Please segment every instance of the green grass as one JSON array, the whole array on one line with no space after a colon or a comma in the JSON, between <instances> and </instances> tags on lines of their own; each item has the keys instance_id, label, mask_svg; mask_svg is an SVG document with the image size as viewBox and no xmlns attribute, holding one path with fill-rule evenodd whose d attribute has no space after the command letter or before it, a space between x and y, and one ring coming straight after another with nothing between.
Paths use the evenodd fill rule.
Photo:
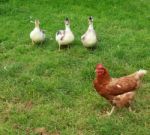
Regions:
<instances>
[{"instance_id":1,"label":"green grass","mask_svg":"<svg viewBox=\"0 0 150 135\"><path fill-rule=\"evenodd\" d=\"M143 81L143 85L137 93L135 101L133 105L135 112L131 113L126 109L118 110L110 117L103 117L100 112L106 110L110 110L110 106L105 99L99 96L95 91L92 85L92 81L95 76L94 70L97 63L103 63L109 70L112 76L117 77L129 74L141 68L150 70L150 13L150 4L149 0L87 0L86 2L81 0L21 0L1 0L0 5L0 135L25 135L27 129L30 129L30 135L36 134L31 129L44 127L50 132L58 132L62 135L149 135L150 131L150 77L149 72ZM61 52L58 52L58 45L55 41L55 32L60 29L64 28L63 19L68 16L71 20L71 26L76 38L70 50L63 49ZM94 25L99 39L98 48L94 51L89 51L84 48L80 41L80 36L84 33L87 28L87 19L91 14L94 18ZM41 28L46 29L47 41L42 45L33 46L29 38L29 34L35 25L29 22L37 18L41 21Z\"/></svg>"}]
</instances>

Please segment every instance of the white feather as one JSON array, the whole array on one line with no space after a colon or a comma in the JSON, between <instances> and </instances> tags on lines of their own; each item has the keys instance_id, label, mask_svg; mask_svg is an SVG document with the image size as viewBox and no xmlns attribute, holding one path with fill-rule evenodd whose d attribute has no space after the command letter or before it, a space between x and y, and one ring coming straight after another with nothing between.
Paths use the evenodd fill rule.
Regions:
<instances>
[{"instance_id":1,"label":"white feather","mask_svg":"<svg viewBox=\"0 0 150 135\"><path fill-rule=\"evenodd\" d=\"M32 41L37 42L41 42L45 40L45 34L39 29L41 28L34 28L34 29L30 34L30 39L31 37Z\"/></svg>"},{"instance_id":2,"label":"white feather","mask_svg":"<svg viewBox=\"0 0 150 135\"><path fill-rule=\"evenodd\" d=\"M97 38L96 33L93 27L93 22L91 23L90 24L87 31L81 36L81 41L83 44L83 46L87 47L91 47L95 46L97 42Z\"/></svg>"},{"instance_id":3,"label":"white feather","mask_svg":"<svg viewBox=\"0 0 150 135\"><path fill-rule=\"evenodd\" d=\"M59 45L67 45L71 44L74 40L74 35L71 30L69 25L67 25L65 24L66 29L64 30L60 30L56 33L56 37L55 37L57 42L58 42Z\"/></svg>"},{"instance_id":4,"label":"white feather","mask_svg":"<svg viewBox=\"0 0 150 135\"><path fill-rule=\"evenodd\" d=\"M73 42L74 40L74 36L72 32L71 31L67 31L66 33L66 30L64 34L62 34L62 33L57 35L56 33L56 41L61 45L67 45Z\"/></svg>"},{"instance_id":5,"label":"white feather","mask_svg":"<svg viewBox=\"0 0 150 135\"><path fill-rule=\"evenodd\" d=\"M140 70L136 72L136 78L138 79L142 77L146 74L147 74L147 70L140 69Z\"/></svg>"},{"instance_id":6,"label":"white feather","mask_svg":"<svg viewBox=\"0 0 150 135\"><path fill-rule=\"evenodd\" d=\"M147 74L147 70L141 69L138 71L138 74Z\"/></svg>"}]
</instances>

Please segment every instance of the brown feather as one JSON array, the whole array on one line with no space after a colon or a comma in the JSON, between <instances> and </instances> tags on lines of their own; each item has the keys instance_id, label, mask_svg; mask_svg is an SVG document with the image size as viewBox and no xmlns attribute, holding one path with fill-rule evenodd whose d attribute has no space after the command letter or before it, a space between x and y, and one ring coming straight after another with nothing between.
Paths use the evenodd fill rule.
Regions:
<instances>
[{"instance_id":1,"label":"brown feather","mask_svg":"<svg viewBox=\"0 0 150 135\"><path fill-rule=\"evenodd\" d=\"M105 98L110 101L110 103L114 105L114 104L119 107L128 106L129 106L131 101L133 100L134 96L134 92L140 85L140 80L142 76L137 72L134 73L130 75L118 78L111 78L108 71L100 64L99 64L96 69L96 78L93 82L95 88L98 93Z\"/></svg>"},{"instance_id":2,"label":"brown feather","mask_svg":"<svg viewBox=\"0 0 150 135\"><path fill-rule=\"evenodd\" d=\"M112 104L120 108L125 107L129 107L131 103L134 98L135 92L128 92L126 93L121 95L115 96L112 102Z\"/></svg>"}]
</instances>

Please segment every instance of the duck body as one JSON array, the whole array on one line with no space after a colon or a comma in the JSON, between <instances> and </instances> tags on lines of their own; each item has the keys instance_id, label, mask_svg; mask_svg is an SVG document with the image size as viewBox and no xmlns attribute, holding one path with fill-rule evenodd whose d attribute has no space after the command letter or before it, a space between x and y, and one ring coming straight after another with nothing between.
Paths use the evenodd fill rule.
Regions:
<instances>
[{"instance_id":1,"label":"duck body","mask_svg":"<svg viewBox=\"0 0 150 135\"><path fill-rule=\"evenodd\" d=\"M45 39L45 35L40 29L36 28L30 33L30 39L31 37L32 41L37 42L43 42Z\"/></svg>"},{"instance_id":2,"label":"duck body","mask_svg":"<svg viewBox=\"0 0 150 135\"><path fill-rule=\"evenodd\" d=\"M55 36L57 43L58 41L59 47L59 51L60 49L60 47L64 45L68 45L69 46L74 40L74 35L70 28L70 23L68 18L66 18L65 21L65 30L59 30L56 34L56 38Z\"/></svg>"},{"instance_id":3,"label":"duck body","mask_svg":"<svg viewBox=\"0 0 150 135\"><path fill-rule=\"evenodd\" d=\"M57 44L63 45L67 45L73 42L74 40L74 36L71 30L61 30L57 32L56 35L56 41L59 43Z\"/></svg>"},{"instance_id":4,"label":"duck body","mask_svg":"<svg viewBox=\"0 0 150 135\"><path fill-rule=\"evenodd\" d=\"M91 47L95 47L97 42L97 38L95 30L94 30L92 17L90 17L89 20L89 25L88 29L85 34L81 36L81 41L84 47L90 48Z\"/></svg>"},{"instance_id":5,"label":"duck body","mask_svg":"<svg viewBox=\"0 0 150 135\"><path fill-rule=\"evenodd\" d=\"M96 35L95 37L96 34L94 30L88 30L81 38L81 40L83 44L83 46L88 47L86 48L96 46L97 40Z\"/></svg>"},{"instance_id":6,"label":"duck body","mask_svg":"<svg viewBox=\"0 0 150 135\"><path fill-rule=\"evenodd\" d=\"M36 20L35 23L35 28L33 30L32 32L31 30L30 37L32 41L32 43L37 43L41 42L42 43L45 39L45 33L40 29L39 25L39 21Z\"/></svg>"}]
</instances>

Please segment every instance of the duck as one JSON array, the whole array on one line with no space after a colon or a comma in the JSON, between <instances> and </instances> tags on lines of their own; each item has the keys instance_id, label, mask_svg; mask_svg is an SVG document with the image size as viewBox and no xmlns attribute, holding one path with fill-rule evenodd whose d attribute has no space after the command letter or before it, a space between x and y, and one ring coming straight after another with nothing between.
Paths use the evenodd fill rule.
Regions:
<instances>
[{"instance_id":1,"label":"duck","mask_svg":"<svg viewBox=\"0 0 150 135\"><path fill-rule=\"evenodd\" d=\"M95 47L97 42L97 38L96 33L93 26L93 17L91 16L88 18L89 26L87 30L81 37L81 41L84 47L89 48L94 48Z\"/></svg>"},{"instance_id":2,"label":"duck","mask_svg":"<svg viewBox=\"0 0 150 135\"><path fill-rule=\"evenodd\" d=\"M40 21L39 20L35 20L35 28L31 31L30 35L31 41L32 39L32 44L39 43L43 43L45 39L45 35L44 31L40 29Z\"/></svg>"},{"instance_id":3,"label":"duck","mask_svg":"<svg viewBox=\"0 0 150 135\"><path fill-rule=\"evenodd\" d=\"M66 18L64 22L65 24L65 30L59 30L56 34L56 42L58 43L59 47L59 52L61 47L61 46L68 45L66 46L70 47L70 45L74 40L74 35L72 31L71 30L70 26L70 22L69 18Z\"/></svg>"}]
</instances>

